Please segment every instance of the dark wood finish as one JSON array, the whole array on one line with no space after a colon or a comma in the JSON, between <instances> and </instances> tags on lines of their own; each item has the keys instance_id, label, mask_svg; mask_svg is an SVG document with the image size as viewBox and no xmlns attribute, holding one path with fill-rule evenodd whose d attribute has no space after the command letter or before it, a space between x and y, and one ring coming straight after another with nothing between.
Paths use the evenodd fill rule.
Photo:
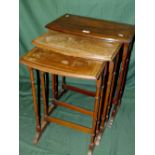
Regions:
<instances>
[{"instance_id":1,"label":"dark wood finish","mask_svg":"<svg viewBox=\"0 0 155 155\"><path fill-rule=\"evenodd\" d=\"M86 90L76 87L66 84L63 84L63 88L68 89L73 91L78 92L82 94L87 95L93 97L95 97L96 93L88 90Z\"/></svg>"},{"instance_id":2,"label":"dark wood finish","mask_svg":"<svg viewBox=\"0 0 155 155\"><path fill-rule=\"evenodd\" d=\"M93 148L94 150L95 140L96 134L97 120L98 113L100 101L101 89L102 80L102 76L100 76L98 80L96 82L96 93L94 105L93 119L92 126L92 132L91 139L89 147L88 154L92 154Z\"/></svg>"},{"instance_id":3,"label":"dark wood finish","mask_svg":"<svg viewBox=\"0 0 155 155\"><path fill-rule=\"evenodd\" d=\"M51 75L52 79L51 77L52 83L52 91L53 99L57 99L58 97L58 76L53 74Z\"/></svg>"},{"instance_id":4,"label":"dark wood finish","mask_svg":"<svg viewBox=\"0 0 155 155\"><path fill-rule=\"evenodd\" d=\"M119 75L119 79L116 90L116 100L118 100L119 95L121 88L122 83L124 74L124 68L126 65L125 64L128 57L127 58L128 54L128 50L129 44L124 44L123 56L122 57L122 62Z\"/></svg>"},{"instance_id":5,"label":"dark wood finish","mask_svg":"<svg viewBox=\"0 0 155 155\"><path fill-rule=\"evenodd\" d=\"M111 87L109 99L107 108L106 117L106 122L107 122L109 118L109 114L112 103L112 99L114 94L114 85L116 78L115 78L117 67L118 67L119 53L118 53L115 59L114 69L113 74L111 85Z\"/></svg>"},{"instance_id":6,"label":"dark wood finish","mask_svg":"<svg viewBox=\"0 0 155 155\"><path fill-rule=\"evenodd\" d=\"M69 34L77 35L89 38L94 38L109 41L116 41L124 44L124 52L125 54L122 55L122 65L123 71L120 71L120 74L117 80L118 85L117 88L116 92L116 96L114 96L112 100L113 104L116 104L114 109L118 109L120 105L122 93L123 93L123 89L125 84L125 79L127 72L127 68L129 61L130 54L132 49L128 49L129 47L126 48L125 46L129 46L127 45L130 44L134 41L135 29L134 25L127 24L104 20L87 17L78 16L76 15L66 14L46 25L46 27L50 30L54 30ZM128 51L128 56L126 57L126 50L129 50ZM123 63L127 61L128 61L127 63ZM122 77L121 73L122 74L124 75ZM115 113L115 110L112 112Z\"/></svg>"},{"instance_id":7,"label":"dark wood finish","mask_svg":"<svg viewBox=\"0 0 155 155\"><path fill-rule=\"evenodd\" d=\"M44 76L44 72L40 71L41 75L41 82L42 94L44 106L44 117L47 117L48 113L48 108L47 103L46 100L47 102L46 97L45 87L45 83L44 80L45 82Z\"/></svg>"},{"instance_id":8,"label":"dark wood finish","mask_svg":"<svg viewBox=\"0 0 155 155\"><path fill-rule=\"evenodd\" d=\"M100 124L102 113L102 109L103 105L104 95L105 91L104 93L105 89L105 85L107 81L106 82L107 68L107 64L103 73L103 75L101 89L100 103L98 113L97 123L96 132L97 136L99 133L100 128ZM97 143L97 140L96 141Z\"/></svg>"},{"instance_id":9,"label":"dark wood finish","mask_svg":"<svg viewBox=\"0 0 155 155\"><path fill-rule=\"evenodd\" d=\"M51 30L47 33L33 41L34 44L40 48L35 48L25 56L21 58L21 62L29 67L32 84L32 91L34 102L34 107L36 119L36 134L34 142L37 142L44 128L47 126L48 122L53 122L91 134L91 139L89 147L89 154L92 154L96 141L101 138L105 125L111 105L114 90L115 73L117 66L118 58L117 54L123 42L124 46L124 49L122 57L122 62L116 92L116 105L113 110L117 110L120 105L120 102L125 81L129 59L129 45L133 38L134 34L134 26L130 25L117 23L103 20L93 19L92 18L76 16L67 14L55 21L45 26ZM68 89L94 97L95 96L94 110L93 112L56 100L59 98L58 91L58 75L63 76L62 83L63 93ZM88 128L80 125L55 118L49 116L49 110L58 106L62 106L82 113L88 115L93 116L92 128ZM44 107L44 117L41 124L39 120L38 109L35 96L36 94L34 85L33 68L41 71L41 78L42 92ZM96 93L71 86L66 84L65 76L94 80L96 80ZM52 86L53 102L54 106L48 108L46 97L44 72L52 73ZM105 83L104 78L105 80L108 72L108 81L105 88ZM109 61L109 63L103 62L103 60ZM107 65L108 69L105 69ZM114 63L115 58L116 62ZM117 42L110 42L115 41Z\"/></svg>"},{"instance_id":10,"label":"dark wood finish","mask_svg":"<svg viewBox=\"0 0 155 155\"><path fill-rule=\"evenodd\" d=\"M83 108L80 108L76 106L74 106L70 104L62 102L62 101L55 100L53 101L55 105L62 106L64 107L72 110L77 111L86 115L93 116L93 112Z\"/></svg>"},{"instance_id":11,"label":"dark wood finish","mask_svg":"<svg viewBox=\"0 0 155 155\"><path fill-rule=\"evenodd\" d=\"M70 56L67 56L53 52L53 51L36 48L34 48L27 54L20 59L20 62L26 65L39 70L50 73L63 76L75 77L78 78L89 79L93 80L97 79L100 75L104 67L105 63L106 62L103 62L92 60L82 58L78 58Z\"/></svg>"},{"instance_id":12,"label":"dark wood finish","mask_svg":"<svg viewBox=\"0 0 155 155\"><path fill-rule=\"evenodd\" d=\"M106 20L96 19L88 17L77 16L77 15L66 14L46 25L46 29L47 28L51 30L54 30L70 34L78 35L82 36L86 36L95 38L108 40L112 41L127 42L131 42L132 39L134 35L134 26L132 25L110 21Z\"/></svg>"},{"instance_id":13,"label":"dark wood finish","mask_svg":"<svg viewBox=\"0 0 155 155\"><path fill-rule=\"evenodd\" d=\"M64 85L66 84L66 77L64 76L62 76L62 90L65 91Z\"/></svg>"},{"instance_id":14,"label":"dark wood finish","mask_svg":"<svg viewBox=\"0 0 155 155\"><path fill-rule=\"evenodd\" d=\"M109 121L109 125L107 125L111 128L113 122L118 111L120 107L122 94L123 94L123 91L125 84L126 77L129 63L129 59L130 57L132 44L131 43L129 44L125 44L124 47L124 59L122 60L122 64L121 69L122 71L120 75L121 75L120 78L121 82L119 81L120 82L117 88L116 93L115 99L113 103L114 108L113 109L111 117Z\"/></svg>"},{"instance_id":15,"label":"dark wood finish","mask_svg":"<svg viewBox=\"0 0 155 155\"><path fill-rule=\"evenodd\" d=\"M105 94L104 105L102 109L102 113L101 122L99 134L97 135L97 139L98 139L100 140L102 136L105 126L106 115L107 113L106 114L108 105L109 101L108 103L109 100L111 88L113 75L114 67L114 63L112 60L110 63L109 61L108 73L108 77L107 86Z\"/></svg>"}]
</instances>

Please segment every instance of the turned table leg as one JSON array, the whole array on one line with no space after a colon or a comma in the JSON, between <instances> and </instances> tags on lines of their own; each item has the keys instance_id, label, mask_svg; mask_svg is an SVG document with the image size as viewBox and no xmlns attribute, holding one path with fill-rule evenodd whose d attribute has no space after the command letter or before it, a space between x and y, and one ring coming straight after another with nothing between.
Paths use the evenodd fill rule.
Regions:
<instances>
[{"instance_id":1,"label":"turned table leg","mask_svg":"<svg viewBox=\"0 0 155 155\"><path fill-rule=\"evenodd\" d=\"M64 86L66 83L66 77L64 76L62 76L62 89L64 90L65 89Z\"/></svg>"},{"instance_id":2,"label":"turned table leg","mask_svg":"<svg viewBox=\"0 0 155 155\"><path fill-rule=\"evenodd\" d=\"M96 93L94 107L93 116L92 131L91 139L88 152L88 155L92 155L92 152L94 148L95 144L96 130L98 118L97 115L98 117L98 113L100 101L101 90L102 76L100 76L98 80L97 78L96 85Z\"/></svg>"},{"instance_id":3,"label":"turned table leg","mask_svg":"<svg viewBox=\"0 0 155 155\"><path fill-rule=\"evenodd\" d=\"M114 67L114 63L112 60L110 63L109 61L108 74L108 79L106 87L105 97L104 100L104 104L102 108L101 125L100 123L99 135L98 133L97 137L97 141L101 141L100 140L104 130L106 117L107 108L109 103L110 92L111 88L113 75ZM100 142L96 142L98 143Z\"/></svg>"},{"instance_id":4,"label":"turned table leg","mask_svg":"<svg viewBox=\"0 0 155 155\"><path fill-rule=\"evenodd\" d=\"M39 109L39 107L37 103L36 92L36 90L34 82L34 78L33 69L29 67L28 68L30 73L30 77L32 86L32 92L33 100L34 108L36 123L36 133L33 140L33 144L37 144L40 138L42 133L48 124L47 120L46 122L44 118L44 117L50 113L55 109L55 106L51 105L48 109L47 106L46 94L45 90L44 75L43 71L42 73L41 71L41 76L42 90L43 100L45 104L46 102L46 106L44 103L44 115L43 119L40 118ZM38 74L39 76L39 72L38 70ZM39 85L38 87L40 87Z\"/></svg>"},{"instance_id":5,"label":"turned table leg","mask_svg":"<svg viewBox=\"0 0 155 155\"><path fill-rule=\"evenodd\" d=\"M99 133L101 120L102 111L103 103L103 102L105 87L105 86L107 71L107 64L102 75L102 81L101 88L100 101L98 113L97 124L96 131L96 135L100 134ZM96 136L95 143L97 145L99 145L100 140L96 137L98 136Z\"/></svg>"},{"instance_id":6,"label":"turned table leg","mask_svg":"<svg viewBox=\"0 0 155 155\"><path fill-rule=\"evenodd\" d=\"M38 103L37 105L36 91L34 80L34 76L33 69L28 67L30 73L30 77L31 81L32 89L33 102L35 115L36 123L36 135L37 135L40 133L41 129L40 119L39 114ZM38 141L38 140L37 136L35 136L33 142L33 143L37 143Z\"/></svg>"},{"instance_id":7,"label":"turned table leg","mask_svg":"<svg viewBox=\"0 0 155 155\"><path fill-rule=\"evenodd\" d=\"M118 110L119 109L122 95L124 86L125 84L125 80L127 72L127 71L129 60L130 55L129 46L131 44L128 43L124 44L124 48L122 57L122 61L119 75L118 80L116 91L115 100L114 98L115 102L113 103L114 105L111 116L109 122L109 127L111 127L114 119Z\"/></svg>"},{"instance_id":8,"label":"turned table leg","mask_svg":"<svg viewBox=\"0 0 155 155\"><path fill-rule=\"evenodd\" d=\"M36 123L36 132L35 136L33 140L33 144L34 144L38 143L38 139L39 140L42 128L41 126L40 117L39 110L37 102L36 91L34 80L34 76L33 69L29 67L28 68L30 73L30 77L31 81L32 89L33 102L35 115Z\"/></svg>"},{"instance_id":9,"label":"turned table leg","mask_svg":"<svg viewBox=\"0 0 155 155\"><path fill-rule=\"evenodd\" d=\"M58 97L58 75L51 74L53 75L51 75L52 79L52 93L53 99L57 99Z\"/></svg>"},{"instance_id":10,"label":"turned table leg","mask_svg":"<svg viewBox=\"0 0 155 155\"><path fill-rule=\"evenodd\" d=\"M112 101L114 93L114 88L116 77L116 73L118 65L119 56L119 52L118 55L116 57L114 67L113 74L112 72L113 75L111 83L111 86L109 99L107 107L106 118L106 122L108 122L108 124L109 127L111 127L110 124L110 120L109 123L108 121L109 119L110 110L112 107Z\"/></svg>"},{"instance_id":11,"label":"turned table leg","mask_svg":"<svg viewBox=\"0 0 155 155\"><path fill-rule=\"evenodd\" d=\"M42 95L43 99L44 111L44 117L45 119L48 115L48 109L46 96L45 83L44 75L45 73L41 71L41 81Z\"/></svg>"}]
</instances>

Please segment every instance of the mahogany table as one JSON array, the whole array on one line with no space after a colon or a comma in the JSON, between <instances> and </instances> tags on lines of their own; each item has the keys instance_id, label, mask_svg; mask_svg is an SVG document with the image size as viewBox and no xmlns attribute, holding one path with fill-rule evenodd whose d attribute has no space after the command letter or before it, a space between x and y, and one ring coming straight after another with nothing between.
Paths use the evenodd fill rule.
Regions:
<instances>
[{"instance_id":1,"label":"mahogany table","mask_svg":"<svg viewBox=\"0 0 155 155\"><path fill-rule=\"evenodd\" d=\"M126 78L131 51L134 41L135 30L133 25L132 25L105 20L96 19L88 17L84 17L70 14L66 14L45 26L50 30L54 30L69 34L79 35L80 36L94 38L109 41L113 41L118 42L123 44L122 54L120 51L120 61L118 69L118 74L119 72L118 78L113 96L112 103L114 105L111 117L109 121L109 127L113 126L112 125L113 119L114 119L119 108L121 103L121 98L122 96ZM65 84L65 80L63 77L63 81Z\"/></svg>"},{"instance_id":2,"label":"mahogany table","mask_svg":"<svg viewBox=\"0 0 155 155\"><path fill-rule=\"evenodd\" d=\"M98 39L90 38L86 38L86 37L69 34L63 33L58 31L54 31L50 30L50 31L45 33L34 40L32 42L34 45L40 48L44 49L53 50L56 52L63 54L67 56L71 56L100 61L105 61L107 62L109 67L108 71L109 75L106 75L110 77L109 78L108 84L109 82L109 88L106 93L111 97L106 98L105 101L107 109L100 107L101 108L101 112L99 120L100 127L96 129L98 134L96 142L97 145L99 145L100 140L104 130L105 126L104 122L108 120L111 103L113 92L115 80L115 76L118 64L119 57L119 53L121 46L121 44L116 42L110 42ZM63 80L63 88L65 93L67 88L68 89L92 96L95 96L95 92L92 92L77 88L70 85L66 84L65 80Z\"/></svg>"},{"instance_id":3,"label":"mahogany table","mask_svg":"<svg viewBox=\"0 0 155 155\"><path fill-rule=\"evenodd\" d=\"M91 142L90 142L88 154L91 155L95 145L98 145L104 130L106 123L109 119L109 114L112 102L114 106L111 117L108 125L111 126L117 111L120 104L128 66L134 34L134 26L126 24L122 24L108 21L66 14L47 25L48 31L31 42L37 47L33 49L26 55L21 58L21 63L27 65L29 69L32 85L32 92L34 103L34 108L36 119L36 135L34 139L34 143L37 143L42 132L49 122L53 122L91 134ZM82 113L93 117L92 128L89 128L48 116L57 106L62 106ZM94 111L89 111L86 109L76 107L58 100L67 90L71 90L90 96L95 97ZM36 91L34 83L34 79L33 70L38 70L41 74L41 79L42 93L44 104L44 116L41 123L40 120L36 97ZM83 79L96 80L96 92L81 89L67 84L64 77L82 78ZM45 81L44 76L46 72L52 74L52 85L53 103L49 108L47 105L47 94L45 90ZM58 89L58 75L63 77L62 84L63 91L59 94ZM118 73L118 80L116 81L117 75Z\"/></svg>"},{"instance_id":4,"label":"mahogany table","mask_svg":"<svg viewBox=\"0 0 155 155\"><path fill-rule=\"evenodd\" d=\"M99 121L101 113L101 105L106 111L108 103L108 99L110 95L109 91L111 86L110 82L112 77L112 73L114 66L113 61L109 64L104 61L100 61L72 56L64 55L57 50L54 51L36 47L30 51L24 56L20 60L21 63L27 65L29 70L32 86L32 92L34 104L34 108L36 120L36 133L33 143L37 143L45 127L47 126L48 122L52 122L79 130L91 134L91 139L88 152L88 155L91 155L96 143L97 129L99 129ZM93 112L86 109L77 107L61 101L59 101L57 85L58 85L57 77L58 75L68 77L78 78L92 80L96 80L96 87L94 108ZM53 117L49 116L50 114L57 106L62 106L81 113L91 116L93 119L92 124L92 128L90 128L73 123L69 122ZM34 77L33 70L38 70L41 74L41 83L43 100L44 108L44 115L41 123L40 121L38 106L36 96L36 90L34 82ZM45 89L45 83L44 74L48 73L52 74L52 82L53 104L48 106ZM103 43L103 47L108 49L109 45L110 44L110 48L113 47L112 49L114 52L118 52L121 44L114 43ZM105 83L107 83L107 86L105 90L106 94L105 95L104 106L103 103L103 92ZM105 77L107 74L108 68L110 68L110 72L108 78L108 83ZM90 44L89 40L86 44ZM81 54L84 55L88 52ZM95 51L98 53L98 50ZM104 121L103 124L104 126Z\"/></svg>"}]
</instances>

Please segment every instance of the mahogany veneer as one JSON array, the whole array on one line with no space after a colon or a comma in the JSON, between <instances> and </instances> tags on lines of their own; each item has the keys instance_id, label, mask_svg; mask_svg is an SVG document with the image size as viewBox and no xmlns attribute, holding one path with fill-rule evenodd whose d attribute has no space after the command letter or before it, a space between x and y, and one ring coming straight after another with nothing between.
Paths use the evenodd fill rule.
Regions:
<instances>
[{"instance_id":1,"label":"mahogany veneer","mask_svg":"<svg viewBox=\"0 0 155 155\"><path fill-rule=\"evenodd\" d=\"M97 19L88 17L80 16L70 14L66 14L46 25L46 28L62 32L69 34L81 35L82 36L87 36L95 38L108 40L113 41L119 41L128 43L131 42L134 35L134 26L129 24L120 23L106 20Z\"/></svg>"},{"instance_id":2,"label":"mahogany veneer","mask_svg":"<svg viewBox=\"0 0 155 155\"><path fill-rule=\"evenodd\" d=\"M72 57L73 56L67 56L48 50L37 48L35 48L30 51L24 56L20 59L20 62L30 67L46 72L63 76L67 76L71 77L87 79L98 79L105 65L106 64L102 61L103 62L88 59Z\"/></svg>"},{"instance_id":3,"label":"mahogany veneer","mask_svg":"<svg viewBox=\"0 0 155 155\"><path fill-rule=\"evenodd\" d=\"M119 62L121 61L117 68L119 68L119 73L117 81L117 86L115 89L115 96L113 95L112 103L114 107L113 110L109 123L109 127L111 127L113 121L120 106L124 87L129 63L131 51L134 42L135 30L135 26L133 25L122 23L115 22L101 19L97 19L89 17L79 16L70 14L66 14L62 16L46 25L45 27L49 29L49 30L53 30L69 34L81 36L86 39L86 37L108 41L113 41L118 42L123 44L123 54L122 54ZM65 77L63 77L63 86L65 82Z\"/></svg>"},{"instance_id":4,"label":"mahogany veneer","mask_svg":"<svg viewBox=\"0 0 155 155\"><path fill-rule=\"evenodd\" d=\"M49 29L49 31L31 42L37 47L28 52L26 55L21 58L20 62L28 66L29 71L32 84L32 92L34 103L34 108L36 120L36 135L34 139L34 143L37 143L42 132L49 122L53 122L91 134L91 140L88 154L91 155L95 144L98 145L105 127L105 123L109 117L109 113L112 101L115 105L112 114L112 119L110 119L110 124L116 114L116 110L119 107L125 81L131 49L131 44L134 37L134 26L132 25L96 19L68 14L66 14L45 26ZM93 118L92 124L92 128L90 128L66 121L51 117L48 115L58 106L62 106L69 109L80 112ZM84 94L95 97L94 110L92 111L74 106L67 103L58 101L59 97L67 90L68 89ZM96 92L85 90L66 84L65 79L68 75L70 77L86 79L92 80L96 80ZM42 122L40 122L38 106L36 96L36 91L34 83L34 79L33 70L37 69L40 73L42 92L44 107L44 116ZM45 77L46 72L52 74L52 88L53 102L52 106L48 107L47 102L47 93L45 85ZM63 82L62 86L63 90L61 94L58 93L58 75L63 76ZM114 99L114 85L116 77L115 76L119 68L119 75L116 90L116 95ZM123 53L121 56L120 48L123 47ZM119 59L122 62L119 64Z\"/></svg>"},{"instance_id":5,"label":"mahogany veneer","mask_svg":"<svg viewBox=\"0 0 155 155\"><path fill-rule=\"evenodd\" d=\"M111 61L116 55L121 46L121 44L116 42L106 42L102 40L98 39L90 38L84 38L84 37L67 34L56 31L50 31L46 33L32 41L33 44L38 47L46 49L53 50L56 52L66 55L71 56L83 58L92 59L100 61Z\"/></svg>"}]
</instances>

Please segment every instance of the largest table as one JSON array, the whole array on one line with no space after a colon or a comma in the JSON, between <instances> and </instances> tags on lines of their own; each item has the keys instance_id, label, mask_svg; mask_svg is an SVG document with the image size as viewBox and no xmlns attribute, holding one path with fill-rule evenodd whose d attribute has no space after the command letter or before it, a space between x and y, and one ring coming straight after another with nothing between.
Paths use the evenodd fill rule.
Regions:
<instances>
[{"instance_id":1,"label":"largest table","mask_svg":"<svg viewBox=\"0 0 155 155\"><path fill-rule=\"evenodd\" d=\"M124 87L127 73L130 56L132 48L134 42L135 30L134 25L132 25L121 23L105 20L96 19L88 17L79 16L70 14L66 14L46 25L46 28L53 30L59 31L65 33L87 37L95 38L103 40L112 41L118 42L123 44L122 51L122 53L120 53L120 63L118 71L119 73L114 93L113 94L113 101L112 99L113 109L112 113L109 123L110 121L109 126L111 126L113 121L120 106ZM65 79L62 80L65 81Z\"/></svg>"}]
</instances>

